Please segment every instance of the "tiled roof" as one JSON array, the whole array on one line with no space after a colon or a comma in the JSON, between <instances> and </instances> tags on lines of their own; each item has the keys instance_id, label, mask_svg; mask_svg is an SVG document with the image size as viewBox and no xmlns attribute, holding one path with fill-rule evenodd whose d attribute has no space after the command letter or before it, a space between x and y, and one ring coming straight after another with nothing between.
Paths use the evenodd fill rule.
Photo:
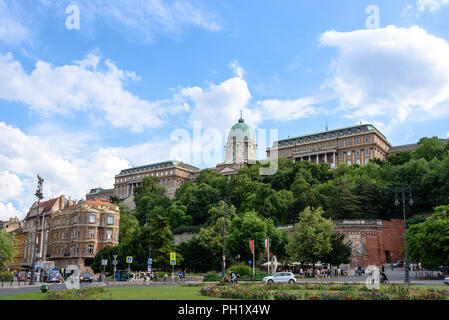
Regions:
<instances>
[{"instance_id":1,"label":"tiled roof","mask_svg":"<svg viewBox=\"0 0 449 320\"><path fill-rule=\"evenodd\" d=\"M54 205L57 201L60 198L56 198L44 202L40 202L39 205L44 208L43 212L49 212Z\"/></svg>"},{"instance_id":2,"label":"tiled roof","mask_svg":"<svg viewBox=\"0 0 449 320\"><path fill-rule=\"evenodd\" d=\"M114 206L114 204L112 204L112 203L100 200L89 200L84 203L91 204L98 204L110 206Z\"/></svg>"}]
</instances>

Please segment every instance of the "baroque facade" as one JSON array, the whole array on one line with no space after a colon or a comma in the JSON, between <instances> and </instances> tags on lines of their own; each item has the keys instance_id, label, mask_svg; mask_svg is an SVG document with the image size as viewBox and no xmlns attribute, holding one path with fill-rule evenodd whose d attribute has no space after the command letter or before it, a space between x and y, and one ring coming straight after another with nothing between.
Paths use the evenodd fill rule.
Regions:
<instances>
[{"instance_id":1,"label":"baroque facade","mask_svg":"<svg viewBox=\"0 0 449 320\"><path fill-rule=\"evenodd\" d=\"M244 120L241 116L237 123L230 130L225 147L225 162L223 163L217 164L216 169L222 176L229 176L237 173L240 168L249 164L256 163L257 153L257 146L252 128L244 122Z\"/></svg>"},{"instance_id":2,"label":"baroque facade","mask_svg":"<svg viewBox=\"0 0 449 320\"><path fill-rule=\"evenodd\" d=\"M277 152L277 156L287 158L295 162L300 161L308 161L319 164L323 163L327 163L333 168L344 162L350 165L356 164L363 165L367 164L370 159L378 159L387 160L387 156L388 152L392 146L383 134L370 124L361 125L326 131L286 139L277 141L277 149L275 141L272 147L267 149L267 158L274 158L273 152Z\"/></svg>"},{"instance_id":3,"label":"baroque facade","mask_svg":"<svg viewBox=\"0 0 449 320\"><path fill-rule=\"evenodd\" d=\"M23 230L25 239L24 250L24 254L22 266L30 267L32 263L32 251L35 247L35 261L44 261L50 258L49 243L48 238L50 230L50 223L53 213L64 209L69 206L74 204L74 201L66 199L64 195L60 195L62 196L39 203L39 211L38 208L37 202L33 203L26 217Z\"/></svg>"},{"instance_id":4,"label":"baroque facade","mask_svg":"<svg viewBox=\"0 0 449 320\"><path fill-rule=\"evenodd\" d=\"M64 267L68 265L77 265L81 271L91 271L90 266L96 253L106 246L114 246L118 245L120 216L118 206L101 200L89 200L87 201L78 203L56 212L52 216L51 222L50 243L49 251L51 261L54 261L56 267Z\"/></svg>"},{"instance_id":5,"label":"baroque facade","mask_svg":"<svg viewBox=\"0 0 449 320\"><path fill-rule=\"evenodd\" d=\"M176 189L186 181L190 180L194 175L198 173L200 169L191 165L178 161L173 160L164 162L146 165L122 170L119 174L115 176L114 195L121 199L133 197L134 188L140 186L142 181L146 177L155 177L159 178L158 185L166 187L167 195L173 199Z\"/></svg>"}]
</instances>

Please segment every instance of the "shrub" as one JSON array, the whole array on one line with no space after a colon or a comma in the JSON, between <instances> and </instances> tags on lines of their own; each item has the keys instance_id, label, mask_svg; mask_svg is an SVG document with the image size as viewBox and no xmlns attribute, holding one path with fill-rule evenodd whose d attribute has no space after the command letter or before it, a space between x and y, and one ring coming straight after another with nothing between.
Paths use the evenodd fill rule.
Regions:
<instances>
[{"instance_id":1,"label":"shrub","mask_svg":"<svg viewBox=\"0 0 449 320\"><path fill-rule=\"evenodd\" d=\"M241 264L232 266L226 270L227 275L229 272L230 271L234 272L236 275L239 274L241 276L249 275L252 274L252 270L250 266L245 263L239 263Z\"/></svg>"},{"instance_id":2,"label":"shrub","mask_svg":"<svg viewBox=\"0 0 449 320\"><path fill-rule=\"evenodd\" d=\"M12 277L11 272L7 271L3 271L5 272L0 272L0 281L3 282L8 282L12 281Z\"/></svg>"},{"instance_id":3,"label":"shrub","mask_svg":"<svg viewBox=\"0 0 449 320\"><path fill-rule=\"evenodd\" d=\"M220 281L221 279L221 278L220 274L214 271L210 271L204 276L203 281Z\"/></svg>"},{"instance_id":4,"label":"shrub","mask_svg":"<svg viewBox=\"0 0 449 320\"><path fill-rule=\"evenodd\" d=\"M255 276L253 279L252 274L252 269L250 273L251 274L242 276L239 280L242 281L262 281L263 278L270 275L270 274L264 271L255 270Z\"/></svg>"}]
</instances>

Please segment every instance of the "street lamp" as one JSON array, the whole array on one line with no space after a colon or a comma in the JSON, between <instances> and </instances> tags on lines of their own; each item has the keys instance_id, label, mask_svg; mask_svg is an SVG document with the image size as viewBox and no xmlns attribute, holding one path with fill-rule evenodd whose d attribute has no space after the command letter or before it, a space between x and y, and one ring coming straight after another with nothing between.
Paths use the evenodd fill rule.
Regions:
<instances>
[{"instance_id":1,"label":"street lamp","mask_svg":"<svg viewBox=\"0 0 449 320\"><path fill-rule=\"evenodd\" d=\"M36 225L34 237L34 241L32 253L31 270L31 278L29 284L30 285L34 285L35 273L35 265L34 261L35 259L36 249L37 235L39 222L40 206L40 202L43 198L42 191L43 179L38 175L37 174L38 182L37 189L35 195L37 198L37 206L36 221Z\"/></svg>"},{"instance_id":2,"label":"street lamp","mask_svg":"<svg viewBox=\"0 0 449 320\"><path fill-rule=\"evenodd\" d=\"M404 226L405 251L405 277L404 281L405 283L409 283L410 282L409 273L409 267L407 251L407 244L406 223L405 206L406 202L405 195L406 192L409 192L409 206L411 206L414 204L413 200L411 196L411 187L407 186L402 186L404 187L395 187L394 189L396 193L395 196L395 200L394 204L399 207L400 202L398 199L397 194L398 192L402 193L403 214Z\"/></svg>"},{"instance_id":3,"label":"street lamp","mask_svg":"<svg viewBox=\"0 0 449 320\"><path fill-rule=\"evenodd\" d=\"M151 272L152 261L151 258L151 226L151 218L150 221L149 225L148 223L148 217L146 214L146 220L145 225L148 225L150 229L149 232L149 248L148 265L149 265L148 272Z\"/></svg>"}]
</instances>

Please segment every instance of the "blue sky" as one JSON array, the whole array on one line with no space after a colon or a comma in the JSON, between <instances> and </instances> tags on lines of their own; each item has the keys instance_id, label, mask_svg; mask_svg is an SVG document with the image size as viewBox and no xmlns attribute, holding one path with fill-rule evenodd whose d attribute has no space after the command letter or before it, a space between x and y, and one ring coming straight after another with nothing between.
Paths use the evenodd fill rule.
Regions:
<instances>
[{"instance_id":1,"label":"blue sky","mask_svg":"<svg viewBox=\"0 0 449 320\"><path fill-rule=\"evenodd\" d=\"M114 175L125 168L174 158L192 163L202 168L212 166L218 161L195 157L209 147L205 135L200 145L180 143L173 138L181 133L188 134L193 142L193 121L200 121L203 131L221 134L214 147L221 152L226 132L237 120L242 108L244 120L256 129L277 130L279 139L324 130L326 120L330 129L370 122L382 131L393 145L413 143L423 136L449 137L449 0L402 0L388 1L332 0L310 1L228 1L94 0L26 1L0 0L0 179L0 220L15 215L23 217L33 200L37 172L44 177L44 194L46 198L62 194L79 199L92 187L112 187ZM79 9L79 29L67 29L66 22L74 11L65 12L73 4ZM365 21L373 14L365 11L370 4L378 7L379 24L369 29ZM262 138L259 142L259 158L263 158L266 143Z\"/></svg>"}]
</instances>

